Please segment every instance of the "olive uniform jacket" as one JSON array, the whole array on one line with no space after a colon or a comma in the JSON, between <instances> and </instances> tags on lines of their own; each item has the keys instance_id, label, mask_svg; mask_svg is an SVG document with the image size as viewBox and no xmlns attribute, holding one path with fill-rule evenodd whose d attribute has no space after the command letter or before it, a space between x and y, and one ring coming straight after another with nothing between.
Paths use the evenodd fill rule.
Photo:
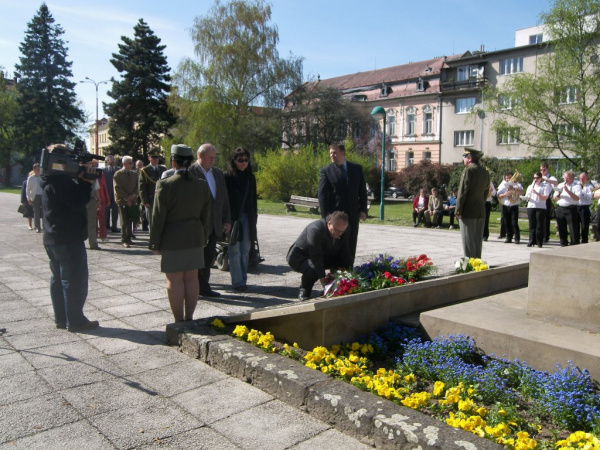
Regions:
<instances>
[{"instance_id":1,"label":"olive uniform jacket","mask_svg":"<svg viewBox=\"0 0 600 450\"><path fill-rule=\"evenodd\" d=\"M485 205L490 186L490 181L488 171L478 163L473 162L464 169L461 178L458 191L455 215L459 215L466 219L481 219L485 218Z\"/></svg>"},{"instance_id":2,"label":"olive uniform jacket","mask_svg":"<svg viewBox=\"0 0 600 450\"><path fill-rule=\"evenodd\" d=\"M157 184L156 194L152 214L152 226L150 230L150 239L149 246L150 250L179 250L188 248L205 247L210 234L211 220L211 194L207 182L191 175L185 176L185 171L177 171L173 176L160 180Z\"/></svg>"},{"instance_id":3,"label":"olive uniform jacket","mask_svg":"<svg viewBox=\"0 0 600 450\"><path fill-rule=\"evenodd\" d=\"M141 169L138 173L138 182L139 196L143 205L148 204L152 206L154 201L157 181L161 179L162 173L168 169L162 165L157 165L156 168L150 164Z\"/></svg>"},{"instance_id":4,"label":"olive uniform jacket","mask_svg":"<svg viewBox=\"0 0 600 450\"><path fill-rule=\"evenodd\" d=\"M113 180L114 184L115 200L118 206L126 206L127 198L130 194L138 194L138 174L132 170L128 171L123 168L115 172Z\"/></svg>"}]
</instances>

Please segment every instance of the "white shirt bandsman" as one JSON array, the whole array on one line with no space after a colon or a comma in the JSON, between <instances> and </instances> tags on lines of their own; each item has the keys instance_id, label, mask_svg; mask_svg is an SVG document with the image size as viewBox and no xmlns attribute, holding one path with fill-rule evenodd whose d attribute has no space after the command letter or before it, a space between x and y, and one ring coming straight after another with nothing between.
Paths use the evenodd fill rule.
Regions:
<instances>
[{"instance_id":1,"label":"white shirt bandsman","mask_svg":"<svg viewBox=\"0 0 600 450\"><path fill-rule=\"evenodd\" d=\"M514 188L522 193L523 192L523 188L521 184L517 182L508 182L503 180L499 186L497 192L498 196L505 194L510 186L514 187ZM516 200L513 202L510 201L510 196L507 196L500 199L502 205L512 207L510 206L515 206L520 204L520 199L519 195L516 195Z\"/></svg>"},{"instance_id":2,"label":"white shirt bandsman","mask_svg":"<svg viewBox=\"0 0 600 450\"><path fill-rule=\"evenodd\" d=\"M528 186L526 194L528 198L527 208L546 209L546 199L552 192L552 185L544 182L538 185L534 184ZM542 200L540 198L540 194L546 197Z\"/></svg>"},{"instance_id":3,"label":"white shirt bandsman","mask_svg":"<svg viewBox=\"0 0 600 450\"><path fill-rule=\"evenodd\" d=\"M579 200L574 199L565 191L564 187L567 182L561 182L555 189L555 193L554 197L557 202L558 206L564 207L575 206L577 205ZM579 197L581 190L581 186L579 182L573 181L572 183L567 185L572 194Z\"/></svg>"},{"instance_id":4,"label":"white shirt bandsman","mask_svg":"<svg viewBox=\"0 0 600 450\"><path fill-rule=\"evenodd\" d=\"M594 188L593 183L589 182L584 185L581 186L581 191L579 195L579 200L578 205L583 206L590 206L593 200L593 194Z\"/></svg>"}]
</instances>

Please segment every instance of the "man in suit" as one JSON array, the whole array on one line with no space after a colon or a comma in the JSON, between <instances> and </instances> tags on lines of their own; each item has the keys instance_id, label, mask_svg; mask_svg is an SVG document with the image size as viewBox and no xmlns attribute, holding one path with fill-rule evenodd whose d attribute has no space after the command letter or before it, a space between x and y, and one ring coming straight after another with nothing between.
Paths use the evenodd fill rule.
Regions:
<instances>
[{"instance_id":1,"label":"man in suit","mask_svg":"<svg viewBox=\"0 0 600 450\"><path fill-rule=\"evenodd\" d=\"M312 222L305 228L295 242L290 248L287 255L287 262L293 270L302 273L301 284L298 298L302 301L309 299L313 286L318 279L323 287L326 282L326 269L334 270L341 267L348 268L352 267L352 259L349 244L350 235L347 214L339 211L335 211L323 219Z\"/></svg>"},{"instance_id":2,"label":"man in suit","mask_svg":"<svg viewBox=\"0 0 600 450\"><path fill-rule=\"evenodd\" d=\"M213 167L216 159L216 149L211 143L205 143L200 146L197 152L197 161L190 167L189 172L197 177L207 181L211 192L212 200L212 225L210 228L208 243L204 249L204 257L205 267L198 270L198 275L200 286L200 295L206 297L220 297L220 293L213 290L209 284L211 267L216 257L216 242L223 239L223 235L228 233L231 227L231 220L229 200L223 172L215 167Z\"/></svg>"},{"instance_id":3,"label":"man in suit","mask_svg":"<svg viewBox=\"0 0 600 450\"><path fill-rule=\"evenodd\" d=\"M116 172L122 168L115 166L115 157L112 155L107 155L105 159L106 166L103 170L105 177L106 186L110 202L110 203L106 209L106 229L110 228L113 233L119 232L120 231L117 226L118 213L119 209L115 200L114 185L113 179Z\"/></svg>"},{"instance_id":4,"label":"man in suit","mask_svg":"<svg viewBox=\"0 0 600 450\"><path fill-rule=\"evenodd\" d=\"M127 249L132 245L133 225L134 218L130 210L131 206L137 207L138 187L138 174L133 170L133 159L129 156L122 157L123 168L114 174L114 185L115 199L118 206L121 217L122 245Z\"/></svg>"},{"instance_id":5,"label":"man in suit","mask_svg":"<svg viewBox=\"0 0 600 450\"><path fill-rule=\"evenodd\" d=\"M349 235L349 241L351 257L351 265L353 265L356 251L359 224L360 220L367 220L367 193L366 184L361 166L347 161L345 147L341 145L332 144L329 148L331 164L320 169L320 176L318 188L318 197L322 218L325 218L334 211L342 211L348 215Z\"/></svg>"},{"instance_id":6,"label":"man in suit","mask_svg":"<svg viewBox=\"0 0 600 450\"><path fill-rule=\"evenodd\" d=\"M160 157L160 149L153 149L148 154L150 161L148 165L139 170L138 175L138 183L139 195L141 202L146 214L146 219L148 223L148 227L151 228L152 224L152 212L156 189L156 182L161 179L162 173L168 169L164 165L159 165Z\"/></svg>"},{"instance_id":7,"label":"man in suit","mask_svg":"<svg viewBox=\"0 0 600 450\"><path fill-rule=\"evenodd\" d=\"M486 169L479 164L481 152L472 148L466 148L462 155L465 168L462 173L458 191L457 202L455 211L455 215L459 222L464 254L466 257L481 258L483 237L485 221L485 205L489 190L490 184L489 174Z\"/></svg>"}]
</instances>

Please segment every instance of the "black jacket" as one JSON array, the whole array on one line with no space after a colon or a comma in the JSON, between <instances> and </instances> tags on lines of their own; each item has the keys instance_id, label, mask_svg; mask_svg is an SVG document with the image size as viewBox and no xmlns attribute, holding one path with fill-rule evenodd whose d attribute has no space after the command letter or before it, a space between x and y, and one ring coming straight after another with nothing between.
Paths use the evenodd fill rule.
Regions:
<instances>
[{"instance_id":1,"label":"black jacket","mask_svg":"<svg viewBox=\"0 0 600 450\"><path fill-rule=\"evenodd\" d=\"M256 180L253 174L248 172L242 172L235 175L225 173L225 180L229 197L229 202L232 224L239 218L240 212L245 213L248 217L250 232L250 242L257 241L257 195ZM248 190L245 201L243 211L241 211L242 204L246 190Z\"/></svg>"},{"instance_id":2,"label":"black jacket","mask_svg":"<svg viewBox=\"0 0 600 450\"><path fill-rule=\"evenodd\" d=\"M87 228L87 217L86 206L89 201L93 185L84 181L78 181L65 174L56 174L46 177L42 177L41 186L43 190L42 197L44 234L43 239L44 245L59 245L82 241L88 239Z\"/></svg>"},{"instance_id":3,"label":"black jacket","mask_svg":"<svg viewBox=\"0 0 600 450\"><path fill-rule=\"evenodd\" d=\"M332 163L327 166L320 169L320 176L318 188L318 199L322 217L325 218L331 213L335 211L342 211L349 215L350 223L354 224L358 223L360 216L360 212L367 213L367 194L366 185L361 165L356 164L346 161L347 171L347 178L344 177L339 167Z\"/></svg>"}]
</instances>

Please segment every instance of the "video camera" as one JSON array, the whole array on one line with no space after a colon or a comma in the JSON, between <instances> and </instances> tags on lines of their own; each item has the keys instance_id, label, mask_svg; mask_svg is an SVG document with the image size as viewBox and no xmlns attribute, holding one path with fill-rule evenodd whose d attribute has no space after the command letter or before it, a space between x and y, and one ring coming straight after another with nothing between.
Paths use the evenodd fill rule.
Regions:
<instances>
[{"instance_id":1,"label":"video camera","mask_svg":"<svg viewBox=\"0 0 600 450\"><path fill-rule=\"evenodd\" d=\"M42 175L49 176L54 174L63 173L68 174L74 179L78 178L80 173L83 173L83 179L94 180L101 178L102 169L96 168L94 173L89 173L84 165L95 159L104 160L104 156L90 154L83 149L83 141L77 140L73 149L65 144L54 144L42 149L40 166L42 170Z\"/></svg>"}]
</instances>

